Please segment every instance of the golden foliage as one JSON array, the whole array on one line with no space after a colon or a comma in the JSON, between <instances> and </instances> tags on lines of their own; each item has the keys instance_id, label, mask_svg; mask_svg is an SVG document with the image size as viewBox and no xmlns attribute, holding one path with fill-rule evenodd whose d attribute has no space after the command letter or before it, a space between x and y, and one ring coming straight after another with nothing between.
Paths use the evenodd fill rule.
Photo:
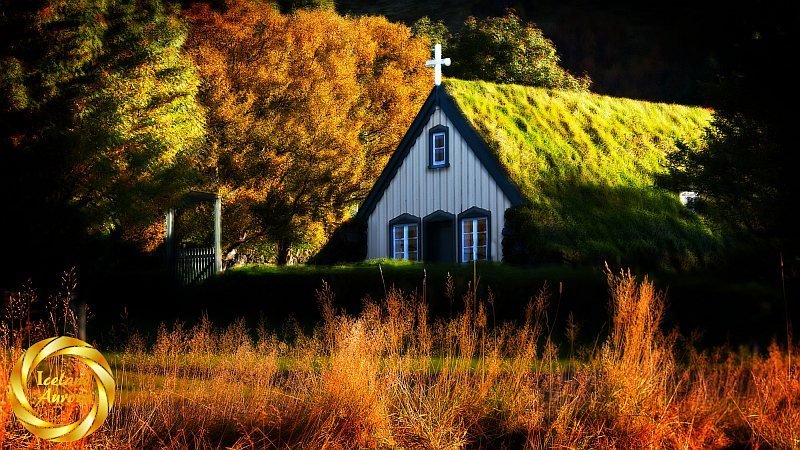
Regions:
<instances>
[{"instance_id":1,"label":"golden foliage","mask_svg":"<svg viewBox=\"0 0 800 450\"><path fill-rule=\"evenodd\" d=\"M186 13L193 25L187 47L203 78L201 94L209 115L208 145L198 164L205 170L208 183L226 196L226 246L230 249L247 240L266 236L276 243L298 243L313 224L336 225L351 206L366 193L427 95L428 76L422 64L428 55L427 42L412 37L409 29L380 17L344 18L331 11L302 11L283 16L273 6L240 0L229 0L223 14L205 5L196 5Z\"/></svg>"}]
</instances>

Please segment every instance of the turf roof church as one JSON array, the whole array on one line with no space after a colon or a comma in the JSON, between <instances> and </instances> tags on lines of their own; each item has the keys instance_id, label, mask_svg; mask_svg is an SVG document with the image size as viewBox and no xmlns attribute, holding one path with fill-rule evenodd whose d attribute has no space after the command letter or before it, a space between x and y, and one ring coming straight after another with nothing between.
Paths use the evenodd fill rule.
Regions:
<instances>
[{"instance_id":1,"label":"turf roof church","mask_svg":"<svg viewBox=\"0 0 800 450\"><path fill-rule=\"evenodd\" d=\"M482 139L462 114L441 83L441 65L449 65L450 60L441 58L441 48L437 43L434 58L426 64L435 68L435 86L357 214L367 222L367 258L390 258L417 261L442 262L469 262L475 260L502 260L502 237L505 210L522 202L523 198L519 190Z\"/></svg>"},{"instance_id":2,"label":"turf roof church","mask_svg":"<svg viewBox=\"0 0 800 450\"><path fill-rule=\"evenodd\" d=\"M592 264L626 260L678 266L700 260L714 244L714 238L699 216L681 204L678 194L656 184L657 175L664 172L666 156L677 149L677 142L692 144L700 141L713 113L701 108L603 96L594 93L451 79L441 83L441 66L448 63L438 48L430 65L436 69L435 86L357 213L358 240L353 239L353 258L390 258L435 262L506 261L514 263L569 262Z\"/></svg>"}]
</instances>

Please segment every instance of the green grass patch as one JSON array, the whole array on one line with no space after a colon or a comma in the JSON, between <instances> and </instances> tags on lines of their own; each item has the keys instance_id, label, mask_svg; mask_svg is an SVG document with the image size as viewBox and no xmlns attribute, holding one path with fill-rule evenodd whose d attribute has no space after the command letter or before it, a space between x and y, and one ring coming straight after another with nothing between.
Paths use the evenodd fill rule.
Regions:
<instances>
[{"instance_id":1,"label":"green grass patch","mask_svg":"<svg viewBox=\"0 0 800 450\"><path fill-rule=\"evenodd\" d=\"M665 155L675 149L676 140L692 143L698 143L713 114L708 109L603 96L586 92L561 91L514 85L448 80L444 84L461 109L496 154L529 199L536 199L541 191L541 183L553 177L598 185L652 187L654 174L662 172Z\"/></svg>"},{"instance_id":2,"label":"green grass patch","mask_svg":"<svg viewBox=\"0 0 800 450\"><path fill-rule=\"evenodd\" d=\"M521 258L536 262L565 260L573 263L596 264L606 260L647 269L675 270L696 268L713 262L721 239L699 216L679 203L678 193L656 187L656 177L665 172L666 156L677 148L677 142L698 146L713 114L708 109L603 96L586 92L560 91L514 85L449 80L444 83L448 91L530 202L512 213L510 224L526 252Z\"/></svg>"}]
</instances>

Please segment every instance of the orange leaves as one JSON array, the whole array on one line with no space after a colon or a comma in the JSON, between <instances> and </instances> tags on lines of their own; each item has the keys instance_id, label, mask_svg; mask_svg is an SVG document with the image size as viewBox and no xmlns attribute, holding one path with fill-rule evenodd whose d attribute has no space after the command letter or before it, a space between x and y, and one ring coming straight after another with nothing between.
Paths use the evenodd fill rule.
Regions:
<instances>
[{"instance_id":1,"label":"orange leaves","mask_svg":"<svg viewBox=\"0 0 800 450\"><path fill-rule=\"evenodd\" d=\"M348 19L330 11L301 10L284 16L273 7L240 0L229 0L223 13L195 4L186 14L193 25L186 47L203 77L201 92L208 110L210 131L207 161L199 163L220 176L214 180L220 190L247 189L253 210L270 211L267 224L278 214L288 214L280 220L308 228L315 223L329 227L339 221L348 207L360 199L379 173L427 94L429 82L422 65L428 53L425 42L413 38L407 27L390 23L383 18ZM241 230L229 239L238 242L243 235L269 235L271 239L283 239L268 230ZM271 210L271 203L283 205L280 212ZM255 220L240 223L265 223Z\"/></svg>"}]
</instances>

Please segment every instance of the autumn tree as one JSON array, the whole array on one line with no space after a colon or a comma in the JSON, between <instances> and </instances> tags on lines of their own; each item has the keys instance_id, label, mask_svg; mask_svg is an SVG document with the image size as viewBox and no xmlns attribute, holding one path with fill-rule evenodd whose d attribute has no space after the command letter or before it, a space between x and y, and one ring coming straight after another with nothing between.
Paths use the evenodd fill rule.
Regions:
<instances>
[{"instance_id":1,"label":"autumn tree","mask_svg":"<svg viewBox=\"0 0 800 450\"><path fill-rule=\"evenodd\" d=\"M240 0L229 0L223 13L198 3L186 13L193 25L187 47L202 76L201 99L208 109L209 133L205 150L197 163L206 175L207 186L224 194L225 223L224 238L226 253L251 243L268 241L275 244L278 264L288 262L292 246L304 243L317 248L329 231L347 215L371 186L430 89L430 78L422 63L430 55L425 41L413 38L408 28L377 17L350 19L325 10L301 10L285 16L271 5Z\"/></svg>"}]
</instances>

